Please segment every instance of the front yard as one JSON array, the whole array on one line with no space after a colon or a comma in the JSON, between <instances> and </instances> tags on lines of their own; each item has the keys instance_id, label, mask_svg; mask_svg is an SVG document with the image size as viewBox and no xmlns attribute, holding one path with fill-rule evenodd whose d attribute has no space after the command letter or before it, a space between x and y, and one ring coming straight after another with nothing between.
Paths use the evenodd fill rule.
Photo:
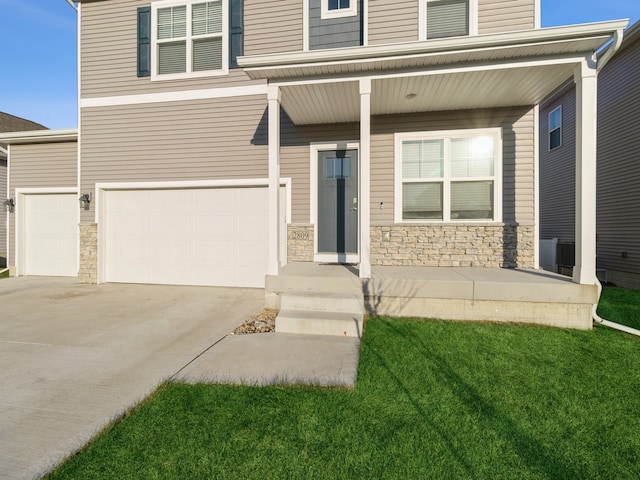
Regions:
<instances>
[{"instance_id":1,"label":"front yard","mask_svg":"<svg viewBox=\"0 0 640 480\"><path fill-rule=\"evenodd\" d=\"M113 425L93 444L51 475L50 479L207 479L216 478L241 479L437 478L569 479L586 478L639 478L640 467L640 338L600 327L588 332L533 327L374 318L367 322L357 384L353 390L288 387L264 388L167 384L122 421Z\"/></svg>"}]
</instances>

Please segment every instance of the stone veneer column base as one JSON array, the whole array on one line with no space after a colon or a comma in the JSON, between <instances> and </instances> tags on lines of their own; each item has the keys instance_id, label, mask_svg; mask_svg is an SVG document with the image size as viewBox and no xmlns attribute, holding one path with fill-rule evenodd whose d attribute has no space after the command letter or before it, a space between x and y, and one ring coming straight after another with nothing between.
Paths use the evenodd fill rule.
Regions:
<instances>
[{"instance_id":1,"label":"stone veneer column base","mask_svg":"<svg viewBox=\"0 0 640 480\"><path fill-rule=\"evenodd\" d=\"M289 224L287 227L287 258L288 262L314 262L314 226L310 224Z\"/></svg>"},{"instance_id":2,"label":"stone veneer column base","mask_svg":"<svg viewBox=\"0 0 640 480\"><path fill-rule=\"evenodd\" d=\"M93 284L97 283L98 246L98 227L97 223L81 223L79 227L80 229L80 265L78 277L79 282Z\"/></svg>"}]
</instances>

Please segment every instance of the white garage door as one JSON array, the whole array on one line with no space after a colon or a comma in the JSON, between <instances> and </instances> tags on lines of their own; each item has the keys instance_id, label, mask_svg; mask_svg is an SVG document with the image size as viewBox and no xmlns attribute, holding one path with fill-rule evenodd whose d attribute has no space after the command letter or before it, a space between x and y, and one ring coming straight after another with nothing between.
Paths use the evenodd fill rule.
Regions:
<instances>
[{"instance_id":1,"label":"white garage door","mask_svg":"<svg viewBox=\"0 0 640 480\"><path fill-rule=\"evenodd\" d=\"M216 188L112 191L105 192L106 210L106 238L105 281L112 282L223 286L264 287L264 279L267 269L268 241L268 189L264 187Z\"/></svg>"},{"instance_id":2,"label":"white garage door","mask_svg":"<svg viewBox=\"0 0 640 480\"><path fill-rule=\"evenodd\" d=\"M25 275L61 276L78 276L78 212L79 206L76 194L30 194L23 197L24 209L23 244L24 252L22 256Z\"/></svg>"}]
</instances>

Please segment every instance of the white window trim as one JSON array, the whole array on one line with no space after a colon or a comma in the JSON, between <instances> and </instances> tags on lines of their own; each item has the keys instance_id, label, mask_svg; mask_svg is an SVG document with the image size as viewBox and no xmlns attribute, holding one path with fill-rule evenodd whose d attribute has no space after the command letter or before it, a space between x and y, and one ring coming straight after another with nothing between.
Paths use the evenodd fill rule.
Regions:
<instances>
[{"instance_id":1,"label":"white window trim","mask_svg":"<svg viewBox=\"0 0 640 480\"><path fill-rule=\"evenodd\" d=\"M563 146L563 134L562 136L563 126L562 105L559 106L550 111L548 115L548 130L547 134L548 144L548 151L553 151ZM551 133L556 130L560 130L560 144L552 148L551 143ZM551 127L551 117L556 111L560 111L560 123L558 127L552 130Z\"/></svg>"},{"instance_id":2,"label":"white window trim","mask_svg":"<svg viewBox=\"0 0 640 480\"><path fill-rule=\"evenodd\" d=\"M446 223L455 224L478 223L502 223L502 210L503 200L502 185L503 145L502 128L496 128L452 130L444 131L408 132L394 133L395 176L394 187L394 222L408 224L441 224ZM450 169L445 162L444 174L442 179L443 185L443 220L431 219L417 219L403 220L402 215L403 189L402 142L406 140L430 140L448 138L467 138L477 136L492 136L496 141L494 155L494 175L490 177L477 177L469 178L469 181L475 181L490 180L494 182L494 219L451 219L450 190L452 179L450 175ZM434 178L434 182L439 181Z\"/></svg>"},{"instance_id":3,"label":"white window trim","mask_svg":"<svg viewBox=\"0 0 640 480\"><path fill-rule=\"evenodd\" d=\"M157 0L151 4L152 27L151 32L151 81L157 81L207 77L228 75L229 69L229 0L220 0L222 3L222 69L217 70L199 71L195 72L191 71L192 67L192 40L191 31L192 27L191 16L191 5L199 3L204 3L209 0ZM187 35L186 40L187 56L187 72L183 73L167 74L158 74L158 67L157 13L158 9L183 5L187 6Z\"/></svg>"},{"instance_id":4,"label":"white window trim","mask_svg":"<svg viewBox=\"0 0 640 480\"><path fill-rule=\"evenodd\" d=\"M350 0L350 4L349 8L345 8L334 10L329 10L329 0L321 0L321 19L328 19L348 17L353 16L357 16L357 8L358 0Z\"/></svg>"},{"instance_id":5,"label":"white window trim","mask_svg":"<svg viewBox=\"0 0 640 480\"><path fill-rule=\"evenodd\" d=\"M437 1L435 0L419 0L419 40L423 41L427 40L427 3L431 1ZM469 36L473 36L478 35L478 0L469 0Z\"/></svg>"}]
</instances>

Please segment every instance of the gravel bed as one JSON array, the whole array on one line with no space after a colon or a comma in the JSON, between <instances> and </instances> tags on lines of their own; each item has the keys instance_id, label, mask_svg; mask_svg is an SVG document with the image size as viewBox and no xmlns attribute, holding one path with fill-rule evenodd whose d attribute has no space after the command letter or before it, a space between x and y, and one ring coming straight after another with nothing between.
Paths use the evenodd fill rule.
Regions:
<instances>
[{"instance_id":1,"label":"gravel bed","mask_svg":"<svg viewBox=\"0 0 640 480\"><path fill-rule=\"evenodd\" d=\"M231 333L234 334L245 334L264 333L275 332L275 321L278 311L273 309L268 309L266 308L252 315Z\"/></svg>"}]
</instances>

